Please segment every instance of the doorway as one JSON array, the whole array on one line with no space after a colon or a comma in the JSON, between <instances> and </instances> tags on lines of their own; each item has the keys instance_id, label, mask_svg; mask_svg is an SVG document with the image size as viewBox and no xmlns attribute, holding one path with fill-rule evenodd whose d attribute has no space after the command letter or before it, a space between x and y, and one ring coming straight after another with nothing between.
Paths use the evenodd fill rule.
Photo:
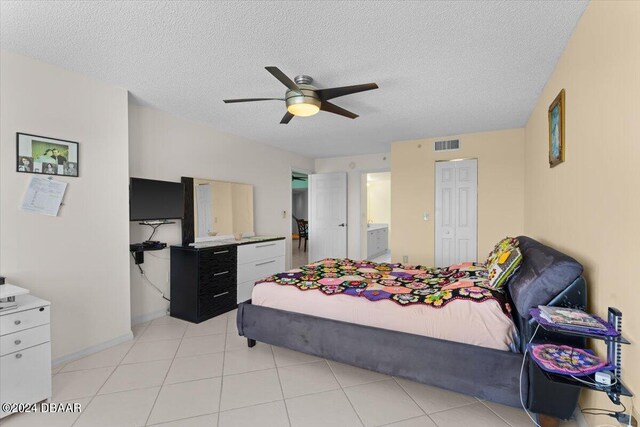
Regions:
<instances>
[{"instance_id":1,"label":"doorway","mask_svg":"<svg viewBox=\"0 0 640 427\"><path fill-rule=\"evenodd\" d=\"M308 199L309 195L308 186L308 174L301 172L293 171L291 176L292 198L292 222L291 226L292 240L292 248L291 267L296 268L308 264L308 232L309 216L308 207L309 203Z\"/></svg>"},{"instance_id":2,"label":"doorway","mask_svg":"<svg viewBox=\"0 0 640 427\"><path fill-rule=\"evenodd\" d=\"M477 255L477 159L462 159L458 160L436 162L435 174L435 262L437 267L443 267L463 262L476 262Z\"/></svg>"},{"instance_id":3,"label":"doorway","mask_svg":"<svg viewBox=\"0 0 640 427\"><path fill-rule=\"evenodd\" d=\"M347 258L347 174L343 172L314 174L309 176L309 259L313 262L328 258Z\"/></svg>"},{"instance_id":4,"label":"doorway","mask_svg":"<svg viewBox=\"0 0 640 427\"><path fill-rule=\"evenodd\" d=\"M390 262L391 258L391 254L389 248L389 244L391 232L391 172L366 173L366 204L365 208L366 228L364 239L366 243L363 247L363 251L366 259L376 262Z\"/></svg>"}]
</instances>

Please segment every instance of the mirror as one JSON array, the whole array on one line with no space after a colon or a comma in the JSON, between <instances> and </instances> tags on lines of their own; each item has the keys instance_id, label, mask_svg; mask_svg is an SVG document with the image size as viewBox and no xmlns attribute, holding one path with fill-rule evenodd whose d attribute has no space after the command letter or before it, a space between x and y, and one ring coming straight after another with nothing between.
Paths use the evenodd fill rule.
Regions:
<instances>
[{"instance_id":1,"label":"mirror","mask_svg":"<svg viewBox=\"0 0 640 427\"><path fill-rule=\"evenodd\" d=\"M254 234L253 199L253 185L194 178L183 178L182 180L185 184L185 217L188 221L183 221L183 244L206 240L216 236L228 236L237 233Z\"/></svg>"}]
</instances>

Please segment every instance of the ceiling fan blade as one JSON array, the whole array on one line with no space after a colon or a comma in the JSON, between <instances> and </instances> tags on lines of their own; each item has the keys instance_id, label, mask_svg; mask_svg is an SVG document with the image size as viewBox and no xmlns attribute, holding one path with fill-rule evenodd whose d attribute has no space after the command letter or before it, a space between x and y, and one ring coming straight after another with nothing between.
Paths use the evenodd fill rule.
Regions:
<instances>
[{"instance_id":1,"label":"ceiling fan blade","mask_svg":"<svg viewBox=\"0 0 640 427\"><path fill-rule=\"evenodd\" d=\"M340 107L327 101L322 101L320 109L328 112L344 116L353 119L359 117L358 115Z\"/></svg>"},{"instance_id":2,"label":"ceiling fan blade","mask_svg":"<svg viewBox=\"0 0 640 427\"><path fill-rule=\"evenodd\" d=\"M287 110L287 112L283 117L280 123L281 124L288 124L290 120L294 117L294 115L290 113Z\"/></svg>"},{"instance_id":3,"label":"ceiling fan blade","mask_svg":"<svg viewBox=\"0 0 640 427\"><path fill-rule=\"evenodd\" d=\"M301 90L299 86L282 72L281 70L274 66L269 66L264 68L268 71L282 83L291 90L301 93Z\"/></svg>"},{"instance_id":4,"label":"ceiling fan blade","mask_svg":"<svg viewBox=\"0 0 640 427\"><path fill-rule=\"evenodd\" d=\"M258 101L275 100L284 101L284 99L280 98L247 98L245 99L229 99L223 100L223 102L228 103L251 102Z\"/></svg>"},{"instance_id":5,"label":"ceiling fan blade","mask_svg":"<svg viewBox=\"0 0 640 427\"><path fill-rule=\"evenodd\" d=\"M375 83L369 83L365 84L331 88L321 89L315 90L320 99L323 101L347 95L370 90L377 89L378 85Z\"/></svg>"}]
</instances>

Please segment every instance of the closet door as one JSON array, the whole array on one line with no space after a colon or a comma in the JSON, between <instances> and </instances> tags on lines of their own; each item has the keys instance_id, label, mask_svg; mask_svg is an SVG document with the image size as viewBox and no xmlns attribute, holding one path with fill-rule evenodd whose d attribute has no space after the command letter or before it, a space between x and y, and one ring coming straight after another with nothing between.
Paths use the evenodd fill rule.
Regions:
<instances>
[{"instance_id":1,"label":"closet door","mask_svg":"<svg viewBox=\"0 0 640 427\"><path fill-rule=\"evenodd\" d=\"M448 161L436 162L435 175L435 262L436 266L443 267L462 262L477 260L477 159L470 160Z\"/></svg>"}]
</instances>

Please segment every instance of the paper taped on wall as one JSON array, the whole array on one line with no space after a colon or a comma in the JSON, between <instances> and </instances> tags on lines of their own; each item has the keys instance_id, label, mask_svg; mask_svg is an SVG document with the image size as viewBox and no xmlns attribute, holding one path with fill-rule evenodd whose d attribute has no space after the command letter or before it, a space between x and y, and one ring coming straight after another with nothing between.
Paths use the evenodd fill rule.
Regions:
<instances>
[{"instance_id":1,"label":"paper taped on wall","mask_svg":"<svg viewBox=\"0 0 640 427\"><path fill-rule=\"evenodd\" d=\"M28 188L25 194L22 205L22 210L52 216L57 216L68 183L54 180L50 178L36 177L32 177Z\"/></svg>"}]
</instances>

